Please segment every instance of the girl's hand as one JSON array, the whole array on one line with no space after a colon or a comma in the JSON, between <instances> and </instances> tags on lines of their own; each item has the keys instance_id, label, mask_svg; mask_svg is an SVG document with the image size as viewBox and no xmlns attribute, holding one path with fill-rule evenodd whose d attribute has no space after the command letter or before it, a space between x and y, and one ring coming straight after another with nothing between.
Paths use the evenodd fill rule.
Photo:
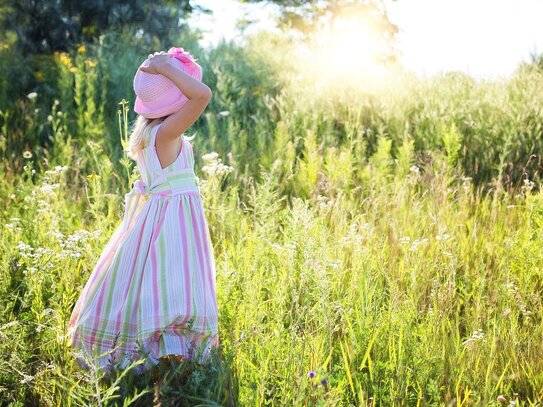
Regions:
<instances>
[{"instance_id":1,"label":"girl's hand","mask_svg":"<svg viewBox=\"0 0 543 407\"><path fill-rule=\"evenodd\" d=\"M152 74L160 74L164 66L169 65L172 56L163 51L153 53L149 55L148 59L149 63L145 66L140 66L139 69L144 72Z\"/></svg>"}]
</instances>

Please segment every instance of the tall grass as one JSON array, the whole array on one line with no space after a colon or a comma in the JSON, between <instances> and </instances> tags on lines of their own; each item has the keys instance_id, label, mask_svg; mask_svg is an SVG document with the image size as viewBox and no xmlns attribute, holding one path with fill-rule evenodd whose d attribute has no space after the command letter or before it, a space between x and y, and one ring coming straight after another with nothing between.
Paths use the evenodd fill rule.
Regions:
<instances>
[{"instance_id":1,"label":"tall grass","mask_svg":"<svg viewBox=\"0 0 543 407\"><path fill-rule=\"evenodd\" d=\"M7 140L39 140L40 126L49 126L50 144L3 143L0 184L2 238L0 242L0 401L17 405L249 405L457 405L498 405L499 394L515 405L535 405L543 399L541 244L543 236L543 193L539 191L541 72L536 67L520 69L509 82L478 83L457 73L420 82L414 79L392 93L361 94L359 99L321 98L295 87L288 72L278 70L277 52L266 58L260 53L265 39L257 37L242 50L226 43L201 58L215 96L203 119L195 126L198 181L201 187L216 258L221 349L209 365L181 364L173 369L162 366L141 376L133 374L137 365L107 377L79 370L64 335L70 312L101 251L122 217L122 199L137 169L119 153L130 117L121 98L105 103L93 69L113 63L107 47L99 48L102 57L94 67L83 58L78 65L86 74L80 85L67 80L60 102L41 107L43 116L32 115L39 98L22 100L19 107L3 112L0 127ZM108 131L116 138L99 140Z\"/></svg>"}]
</instances>

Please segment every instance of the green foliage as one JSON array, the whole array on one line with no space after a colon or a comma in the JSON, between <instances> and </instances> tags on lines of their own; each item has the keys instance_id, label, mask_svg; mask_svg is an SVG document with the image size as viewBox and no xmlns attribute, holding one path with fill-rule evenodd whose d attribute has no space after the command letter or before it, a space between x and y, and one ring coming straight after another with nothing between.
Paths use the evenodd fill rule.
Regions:
<instances>
[{"instance_id":1,"label":"green foliage","mask_svg":"<svg viewBox=\"0 0 543 407\"><path fill-rule=\"evenodd\" d=\"M149 36L167 37L180 28L179 20L188 16L195 7L187 0L176 1L164 0L151 2L128 0L107 1L91 0L83 2L77 2L69 0L56 1L44 0L39 2L6 0L1 3L0 14L0 21L3 31L16 34L18 46L24 55L35 54L49 54L55 51L65 51L77 44L84 42L91 42L107 30L121 30L128 27L134 36L138 29L142 29L142 35Z\"/></svg>"},{"instance_id":2,"label":"green foliage","mask_svg":"<svg viewBox=\"0 0 543 407\"><path fill-rule=\"evenodd\" d=\"M135 365L106 377L95 371L80 371L64 336L69 315L102 250L122 217L122 198L136 175L136 166L124 155L131 116L130 81L141 56L134 45L146 44L112 33L95 44L52 57L57 74L44 79L54 91L21 97L0 113L0 226L0 404L25 405L250 405L495 405L498 394L517 405L536 405L542 398L541 330L543 199L539 186L538 154L541 150L541 70L534 67L519 69L509 82L478 83L458 73L409 83L388 93L344 97L312 98L297 88L284 64L289 55L284 40L258 37L243 48L228 42L201 56L205 78L214 90L213 102L195 128L196 169L216 258L221 347L210 364L164 364L139 376ZM263 58L266 43L272 55Z\"/></svg>"}]
</instances>

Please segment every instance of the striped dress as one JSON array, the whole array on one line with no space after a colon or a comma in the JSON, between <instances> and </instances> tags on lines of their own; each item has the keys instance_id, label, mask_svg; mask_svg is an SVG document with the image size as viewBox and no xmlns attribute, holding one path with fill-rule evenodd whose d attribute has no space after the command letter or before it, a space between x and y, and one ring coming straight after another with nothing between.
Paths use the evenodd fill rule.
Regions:
<instances>
[{"instance_id":1,"label":"striped dress","mask_svg":"<svg viewBox=\"0 0 543 407\"><path fill-rule=\"evenodd\" d=\"M187 359L202 361L208 357L212 348L219 345L215 269L212 247L199 189L195 176L192 144L182 135L181 153L172 164L162 169L156 152L155 139L160 123L145 134L146 146L136 157L141 179L135 182L132 190L125 195L125 211L123 220L106 245L72 312L67 331L70 345L77 350L76 359L83 368L90 368L90 363L102 370L115 366L125 367L134 360L144 357L145 362L140 371L157 364L160 357L171 354L182 355Z\"/></svg>"}]
</instances>

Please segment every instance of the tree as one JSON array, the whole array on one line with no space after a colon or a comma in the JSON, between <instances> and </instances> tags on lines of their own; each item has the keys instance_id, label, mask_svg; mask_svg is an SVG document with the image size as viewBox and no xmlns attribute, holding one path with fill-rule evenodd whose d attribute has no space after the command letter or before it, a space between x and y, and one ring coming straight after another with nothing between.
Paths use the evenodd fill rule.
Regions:
<instances>
[{"instance_id":1,"label":"tree","mask_svg":"<svg viewBox=\"0 0 543 407\"><path fill-rule=\"evenodd\" d=\"M180 22L196 9L206 12L210 11L198 6L192 6L188 0L158 0L154 1L132 0L119 0L115 1L91 0L80 1L72 0L0 0L0 35L5 35L9 32L16 33L18 46L23 55L44 53L48 54L54 51L65 51L72 45L97 38L104 30L111 28L120 28L131 25L136 29L141 28L149 34L160 36L167 35L168 31L178 29Z\"/></svg>"}]
</instances>

